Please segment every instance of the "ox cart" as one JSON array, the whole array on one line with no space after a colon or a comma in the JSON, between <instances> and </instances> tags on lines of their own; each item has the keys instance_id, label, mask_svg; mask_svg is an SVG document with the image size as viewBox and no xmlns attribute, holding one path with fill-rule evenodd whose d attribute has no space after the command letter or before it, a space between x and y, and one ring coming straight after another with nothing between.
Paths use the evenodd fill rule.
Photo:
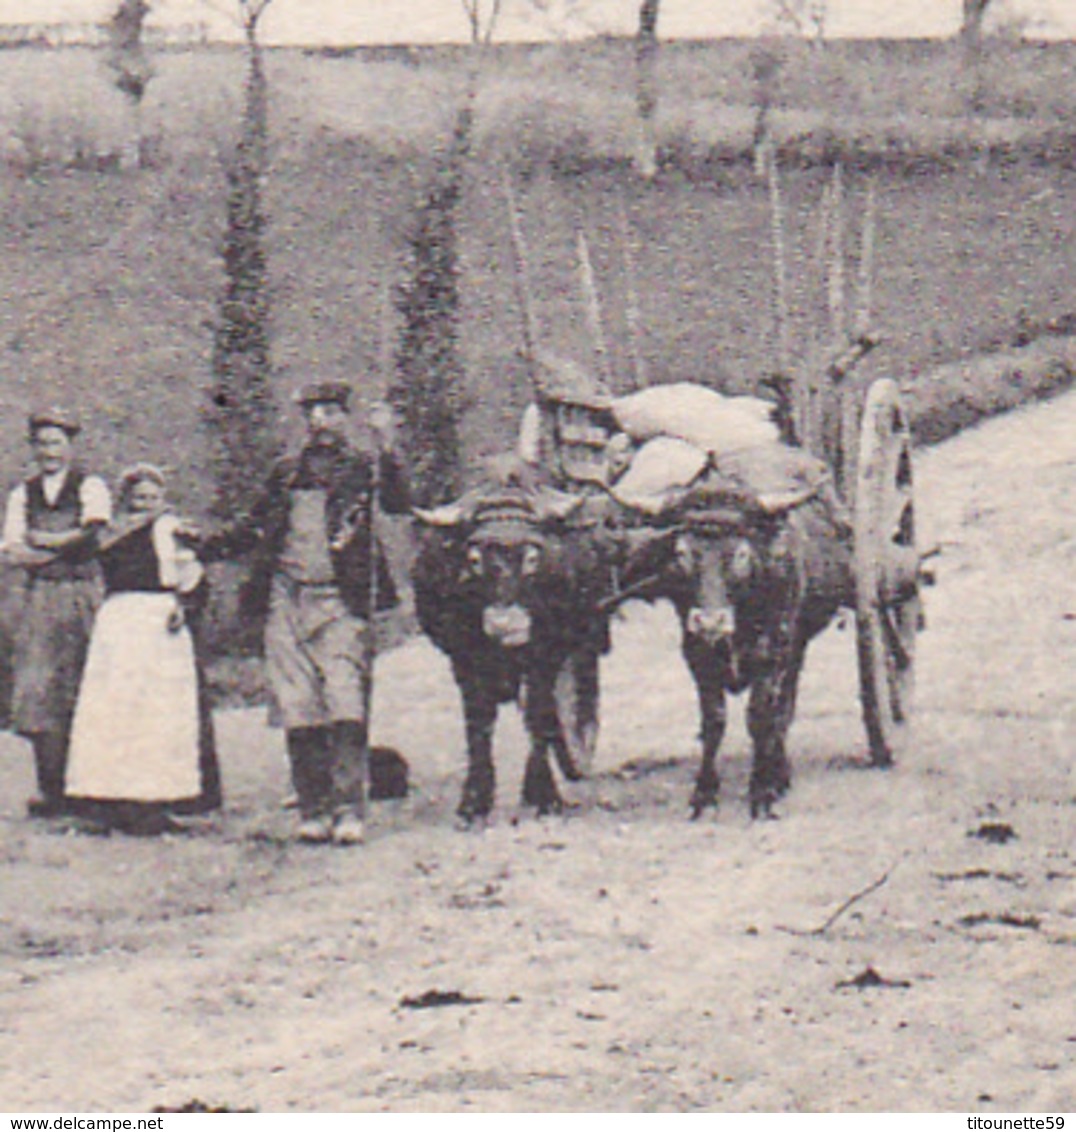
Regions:
<instances>
[{"instance_id":1,"label":"ox cart","mask_svg":"<svg viewBox=\"0 0 1076 1132\"><path fill-rule=\"evenodd\" d=\"M634 392L612 396L600 309L583 232L577 241L584 306L594 337L598 376L539 351L521 220L507 184L520 300L534 399L524 416L517 452L491 476L452 503L417 516L426 529L414 571L417 614L424 630L449 658L463 700L469 767L458 812L466 822L486 817L494 802L492 736L499 705L515 700L523 709L530 743L522 799L543 813L563 806L548 758L552 754L569 780L589 771L597 739L600 654L609 647L609 617L629 597L671 600L681 620L683 654L698 692L702 758L690 806L695 817L718 802L716 756L726 728L726 693L748 693L747 724L753 747L751 814L769 814L792 780L785 746L808 644L845 609L854 611L863 715L873 764L884 767L898 758L908 733L922 570L916 537L910 428L895 382L885 377L865 385L856 367L874 346L865 319L869 273L861 261L860 311L854 331L846 333L840 313L843 264L829 273L834 332L816 358L794 371L789 362L779 190L771 161L780 363L770 381L775 398L731 397L694 382L649 387L636 378ZM860 246L865 261L873 241L873 193ZM840 176L829 194L834 206Z\"/></svg>"},{"instance_id":2,"label":"ox cart","mask_svg":"<svg viewBox=\"0 0 1076 1132\"><path fill-rule=\"evenodd\" d=\"M795 424L783 442L813 451L831 471L835 507L848 518L835 529L833 556L847 561L849 585L841 587L837 602L854 613L862 710L872 763L881 766L891 764L905 744L911 712L916 634L922 623L920 588L923 574L917 545L910 428L896 382L887 378L874 379L863 392L849 381L851 370L873 345L862 339L827 368L820 381L792 386L789 405L774 404L778 417L784 411ZM604 398L583 391L575 395L560 385L541 403L543 459L562 488L586 491L603 484L611 436L616 436ZM557 680L558 704L576 759L583 769L590 768L597 736L597 655L576 655ZM762 503L776 513L805 502L809 492L800 496ZM610 595L610 607L634 595L630 588ZM660 515L646 521L665 525ZM646 579L633 588L644 592Z\"/></svg>"},{"instance_id":3,"label":"ox cart","mask_svg":"<svg viewBox=\"0 0 1076 1132\"><path fill-rule=\"evenodd\" d=\"M784 443L814 455L830 472L832 500L848 520L834 528L832 554L848 564L836 603L854 614L861 705L872 764L885 767L895 760L906 743L911 716L916 636L923 623L920 588L930 578L917 547L911 433L896 381L882 376L867 383L857 379L859 364L878 343L868 329L876 205L873 182L868 184L859 247L857 308L852 317L845 314L845 256L840 217L844 183L838 166L820 205L824 280L830 323L823 347L797 368L790 359L783 206L776 162L768 162L775 286L774 298L778 362L775 374L764 380L777 397L773 409ZM532 421L534 452L564 488L586 490L608 478L610 436L615 435L608 395L580 382L574 373L551 389L536 381L538 419ZM558 707L577 762L584 770L591 766L597 734L598 656L583 654L566 665L557 682ZM594 341L599 374L609 377L600 303L591 271L585 233L580 232L577 247L583 307ZM525 248L516 204L508 194L527 349L539 363L543 353L536 348ZM630 307L635 308L628 240L623 248ZM622 239L628 229L622 212ZM631 594L613 595L612 604Z\"/></svg>"}]
</instances>

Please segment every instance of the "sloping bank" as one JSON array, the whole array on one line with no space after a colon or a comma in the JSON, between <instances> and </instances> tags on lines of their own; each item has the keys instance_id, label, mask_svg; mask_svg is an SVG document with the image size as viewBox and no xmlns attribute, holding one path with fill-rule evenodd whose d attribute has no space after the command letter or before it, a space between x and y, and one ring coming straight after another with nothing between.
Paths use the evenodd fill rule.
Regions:
<instances>
[{"instance_id":1,"label":"sloping bank","mask_svg":"<svg viewBox=\"0 0 1076 1132\"><path fill-rule=\"evenodd\" d=\"M1071 387L1076 381L1076 335L1045 334L1027 345L993 353L976 355L927 370L917 376L907 395L912 431L916 443L922 445L937 444L981 420L1018 407L1029 402L1043 400Z\"/></svg>"}]
</instances>

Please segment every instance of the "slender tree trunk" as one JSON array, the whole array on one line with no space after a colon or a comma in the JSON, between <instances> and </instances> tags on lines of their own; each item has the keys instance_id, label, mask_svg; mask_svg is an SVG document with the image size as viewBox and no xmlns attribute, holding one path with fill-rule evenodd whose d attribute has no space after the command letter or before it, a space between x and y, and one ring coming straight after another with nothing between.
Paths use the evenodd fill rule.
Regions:
<instances>
[{"instance_id":1,"label":"slender tree trunk","mask_svg":"<svg viewBox=\"0 0 1076 1132\"><path fill-rule=\"evenodd\" d=\"M656 112L657 108L656 69L658 45L657 28L660 0L641 0L638 30L636 41L636 97L640 132L637 159L637 165L640 175L647 180L653 178L657 170Z\"/></svg>"},{"instance_id":2,"label":"slender tree trunk","mask_svg":"<svg viewBox=\"0 0 1076 1132\"><path fill-rule=\"evenodd\" d=\"M778 49L762 42L755 50L752 56L754 99L756 115L752 143L755 174L761 179L767 175L770 152L774 144L771 132L773 105L777 98L781 61Z\"/></svg>"},{"instance_id":3,"label":"slender tree trunk","mask_svg":"<svg viewBox=\"0 0 1076 1132\"><path fill-rule=\"evenodd\" d=\"M468 22L472 46L487 46L491 43L502 8L503 0L492 0L484 20L481 0L460 0Z\"/></svg>"},{"instance_id":4,"label":"slender tree trunk","mask_svg":"<svg viewBox=\"0 0 1076 1132\"><path fill-rule=\"evenodd\" d=\"M961 39L968 115L978 114L983 108L985 99L983 69L983 25L986 13L992 0L963 0L963 16L961 30Z\"/></svg>"},{"instance_id":5,"label":"slender tree trunk","mask_svg":"<svg viewBox=\"0 0 1076 1132\"><path fill-rule=\"evenodd\" d=\"M144 47L144 27L152 8L148 0L120 0L105 28L110 43L106 58L117 88L123 94L131 109L131 132L121 145L119 157L121 169L136 170L142 166L142 104L146 89L153 75L153 69Z\"/></svg>"},{"instance_id":6,"label":"slender tree trunk","mask_svg":"<svg viewBox=\"0 0 1076 1132\"><path fill-rule=\"evenodd\" d=\"M143 137L142 114L142 99L131 100L131 127L123 141L119 159L121 169L125 171L139 170L142 164Z\"/></svg>"},{"instance_id":7,"label":"slender tree trunk","mask_svg":"<svg viewBox=\"0 0 1076 1132\"><path fill-rule=\"evenodd\" d=\"M963 0L962 35L966 41L973 40L981 40L983 24L986 13L991 4L991 0Z\"/></svg>"}]
</instances>

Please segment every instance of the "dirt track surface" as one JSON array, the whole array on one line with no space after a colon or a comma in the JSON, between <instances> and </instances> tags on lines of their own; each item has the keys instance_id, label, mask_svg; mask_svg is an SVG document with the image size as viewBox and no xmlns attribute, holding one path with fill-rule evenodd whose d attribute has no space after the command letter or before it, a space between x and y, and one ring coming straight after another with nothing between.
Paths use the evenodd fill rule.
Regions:
<instances>
[{"instance_id":1,"label":"dirt track surface","mask_svg":"<svg viewBox=\"0 0 1076 1132\"><path fill-rule=\"evenodd\" d=\"M499 805L488 829L461 833L452 822L464 764L457 700L445 665L423 641L386 656L380 668L376 736L407 753L418 789L409 801L375 808L370 844L356 852L290 845L282 746L255 712L228 713L219 720L230 807L219 822L166 840L90 837L23 821L20 805L30 786L28 751L12 738L0 749L0 1110L136 1110L191 1101L268 1110L623 1109L1072 1111L1076 1106L1076 698L1076 396L984 425L918 460L922 542L945 545L920 644L918 738L911 755L889 773L864 768L851 631L833 631L812 649L791 746L795 780L778 822L750 823L745 802L748 752L739 710L725 744L721 811L697 824L685 820L694 763L695 708L669 611L634 607L619 625L604 679L603 741L594 780L567 790L576 807L567 817L539 821L518 811L523 733L508 713L498 731ZM482 1000L421 1010L400 1005L433 989ZM1009 826L1016 836L1002 843L969 834ZM847 985L870 968L893 985ZM824 928L845 900L888 877Z\"/></svg>"}]
</instances>

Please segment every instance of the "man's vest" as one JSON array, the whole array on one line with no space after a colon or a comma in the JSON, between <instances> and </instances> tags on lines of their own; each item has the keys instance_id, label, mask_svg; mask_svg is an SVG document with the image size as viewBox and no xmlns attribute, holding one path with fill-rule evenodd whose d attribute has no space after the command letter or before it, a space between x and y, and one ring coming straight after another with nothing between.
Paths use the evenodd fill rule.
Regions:
<instances>
[{"instance_id":1,"label":"man's vest","mask_svg":"<svg viewBox=\"0 0 1076 1132\"><path fill-rule=\"evenodd\" d=\"M85 476L75 468L69 468L61 489L54 503L50 504L45 495L42 475L38 474L26 481L27 532L36 531L61 534L81 527L81 488ZM97 577L98 567L94 559L95 549L91 542L67 553L53 562L33 570L32 576L37 579L60 580L88 580Z\"/></svg>"}]
</instances>

